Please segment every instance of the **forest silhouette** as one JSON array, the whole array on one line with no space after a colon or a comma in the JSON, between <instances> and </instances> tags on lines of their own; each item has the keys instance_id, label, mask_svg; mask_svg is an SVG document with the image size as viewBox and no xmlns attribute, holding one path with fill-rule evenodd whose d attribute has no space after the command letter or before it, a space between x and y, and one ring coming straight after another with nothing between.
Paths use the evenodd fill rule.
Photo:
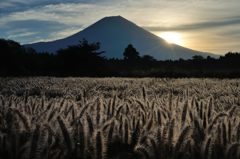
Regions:
<instances>
[{"instance_id":1,"label":"forest silhouette","mask_svg":"<svg viewBox=\"0 0 240 159\"><path fill-rule=\"evenodd\" d=\"M52 54L45 52L39 53L34 50L35 49L22 47L18 42L4 39L0 39L0 76L4 77L9 76L59 76L63 77L70 76L108 77L114 76L117 77L202 77L233 78L240 77L240 53L230 52L218 58L213 58L209 56L205 58L201 56L194 56L190 59L186 60L182 59L176 60L167 60L163 61L154 59L155 58L149 55L140 56L136 48L130 43L123 52L123 59L114 59L116 58L109 59L104 56L104 52L100 51L100 42L90 43L84 39L77 44L64 49L59 50L56 54Z\"/></svg>"}]
</instances>

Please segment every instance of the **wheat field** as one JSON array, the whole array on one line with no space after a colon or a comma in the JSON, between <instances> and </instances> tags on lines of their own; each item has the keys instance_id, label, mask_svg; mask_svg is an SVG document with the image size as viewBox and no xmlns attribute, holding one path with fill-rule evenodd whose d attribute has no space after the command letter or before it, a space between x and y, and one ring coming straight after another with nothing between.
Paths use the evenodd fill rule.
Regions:
<instances>
[{"instance_id":1,"label":"wheat field","mask_svg":"<svg viewBox=\"0 0 240 159\"><path fill-rule=\"evenodd\" d=\"M236 79L184 79L150 78L60 78L41 77L37 78L0 78L0 158L21 159L31 159L35 158L46 159L168 159L240 159L240 80Z\"/></svg>"}]
</instances>

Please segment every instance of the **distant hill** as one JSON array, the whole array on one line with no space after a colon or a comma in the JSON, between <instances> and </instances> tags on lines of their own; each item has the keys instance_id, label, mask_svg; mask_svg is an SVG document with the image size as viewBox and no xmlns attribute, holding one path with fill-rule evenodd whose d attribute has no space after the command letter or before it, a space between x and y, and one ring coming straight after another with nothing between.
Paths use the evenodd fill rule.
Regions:
<instances>
[{"instance_id":1,"label":"distant hill","mask_svg":"<svg viewBox=\"0 0 240 159\"><path fill-rule=\"evenodd\" d=\"M209 56L217 57L216 55L208 53L197 51L190 49L174 44L170 44L161 38L140 27L124 18L120 16L114 16L110 17L106 17L100 20L92 25L81 31L73 35L66 38L54 41L46 42L42 42L25 45L25 47L31 47L35 49L39 52L47 52L56 53L56 51L62 48L65 48L70 45L74 45L84 38L90 42L101 42L101 50L106 52L104 55L109 58L123 58L123 52L127 45L131 43L140 53L140 55L144 55L148 54L159 60L164 60L171 59L173 60L181 58L184 59L189 59L195 55L200 55L204 57Z\"/></svg>"}]
</instances>

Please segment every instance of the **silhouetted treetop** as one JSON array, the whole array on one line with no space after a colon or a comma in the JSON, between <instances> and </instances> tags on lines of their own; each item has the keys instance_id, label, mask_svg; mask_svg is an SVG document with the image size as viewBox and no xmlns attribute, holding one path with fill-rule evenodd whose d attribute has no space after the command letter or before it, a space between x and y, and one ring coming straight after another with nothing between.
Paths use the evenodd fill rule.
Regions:
<instances>
[{"instance_id":1,"label":"silhouetted treetop","mask_svg":"<svg viewBox=\"0 0 240 159\"><path fill-rule=\"evenodd\" d=\"M12 54L21 52L22 50L22 49L21 45L17 42L10 40L8 40L0 39L0 51L1 53L5 53L8 52L8 54Z\"/></svg>"},{"instance_id":2,"label":"silhouetted treetop","mask_svg":"<svg viewBox=\"0 0 240 159\"><path fill-rule=\"evenodd\" d=\"M83 40L79 42L79 44L72 46L67 47L69 48L59 50L56 56L59 69L61 67L61 71L65 73L69 73L78 75L79 73L77 72L83 72L86 74L91 73L96 73L97 70L103 66L104 62L104 57L100 55L102 55L103 51L98 51L100 48L100 43L88 43L88 41L84 39Z\"/></svg>"},{"instance_id":3,"label":"silhouetted treetop","mask_svg":"<svg viewBox=\"0 0 240 159\"><path fill-rule=\"evenodd\" d=\"M240 60L240 53L234 52L229 52L223 56L220 57L220 59L225 60L232 61L236 61Z\"/></svg>"},{"instance_id":4,"label":"silhouetted treetop","mask_svg":"<svg viewBox=\"0 0 240 159\"><path fill-rule=\"evenodd\" d=\"M134 45L130 44L125 48L124 54L123 52L124 60L135 61L139 60L140 59L139 52L137 52L137 50L132 46Z\"/></svg>"},{"instance_id":5,"label":"silhouetted treetop","mask_svg":"<svg viewBox=\"0 0 240 159\"><path fill-rule=\"evenodd\" d=\"M85 39L81 40L83 41L79 41L79 44L70 46L67 47L69 48L61 49L58 51L58 54L63 54L64 52L68 52L70 54L76 54L76 53L80 55L80 54L84 54L81 56L90 55L95 56L99 56L105 52L103 51L98 51L100 48L100 44L99 42L95 43L87 43L89 42Z\"/></svg>"},{"instance_id":6,"label":"silhouetted treetop","mask_svg":"<svg viewBox=\"0 0 240 159\"><path fill-rule=\"evenodd\" d=\"M144 55L142 58L143 62L144 61L152 62L157 60L152 56L148 55Z\"/></svg>"},{"instance_id":7,"label":"silhouetted treetop","mask_svg":"<svg viewBox=\"0 0 240 159\"><path fill-rule=\"evenodd\" d=\"M41 53L37 53L34 49L22 47L19 43L11 40L0 39L0 76L42 76L44 75L51 76L124 76L139 77L137 76L172 77L240 77L240 53L234 52L230 52L219 58L215 58L209 57L205 58L197 55L187 60L182 59L176 60L168 60L162 61L154 59L154 57L147 55L140 57L138 52L134 46L130 44L127 46L123 53L124 59L107 59L102 55L104 52L100 50L100 43L90 43L84 39L76 45L67 47L69 48L59 50L57 54Z\"/></svg>"},{"instance_id":8,"label":"silhouetted treetop","mask_svg":"<svg viewBox=\"0 0 240 159\"><path fill-rule=\"evenodd\" d=\"M204 60L204 57L200 55L195 55L191 58L194 60Z\"/></svg>"}]
</instances>

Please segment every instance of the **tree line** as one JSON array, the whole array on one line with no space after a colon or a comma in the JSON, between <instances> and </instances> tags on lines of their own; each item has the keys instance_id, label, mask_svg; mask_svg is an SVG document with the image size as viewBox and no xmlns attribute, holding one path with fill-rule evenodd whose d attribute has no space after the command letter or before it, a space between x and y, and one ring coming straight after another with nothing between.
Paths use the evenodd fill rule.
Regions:
<instances>
[{"instance_id":1,"label":"tree line","mask_svg":"<svg viewBox=\"0 0 240 159\"><path fill-rule=\"evenodd\" d=\"M77 44L64 49L60 49L56 54L44 53L39 53L31 48L26 48L22 46L17 42L10 40L0 39L0 76L79 76L102 77L108 76L125 77L216 77L223 78L227 77L229 78L240 77L240 53L236 53L230 52L218 58L213 58L209 56L205 58L201 56L194 56L190 59L186 60L182 59L176 60L167 60L163 61L154 59L155 58L149 55L140 56L139 53L133 45L129 44L123 51L123 59L114 59L116 58L109 59L104 56L104 52L99 51L100 49L100 43L90 43L84 39Z\"/></svg>"}]
</instances>

